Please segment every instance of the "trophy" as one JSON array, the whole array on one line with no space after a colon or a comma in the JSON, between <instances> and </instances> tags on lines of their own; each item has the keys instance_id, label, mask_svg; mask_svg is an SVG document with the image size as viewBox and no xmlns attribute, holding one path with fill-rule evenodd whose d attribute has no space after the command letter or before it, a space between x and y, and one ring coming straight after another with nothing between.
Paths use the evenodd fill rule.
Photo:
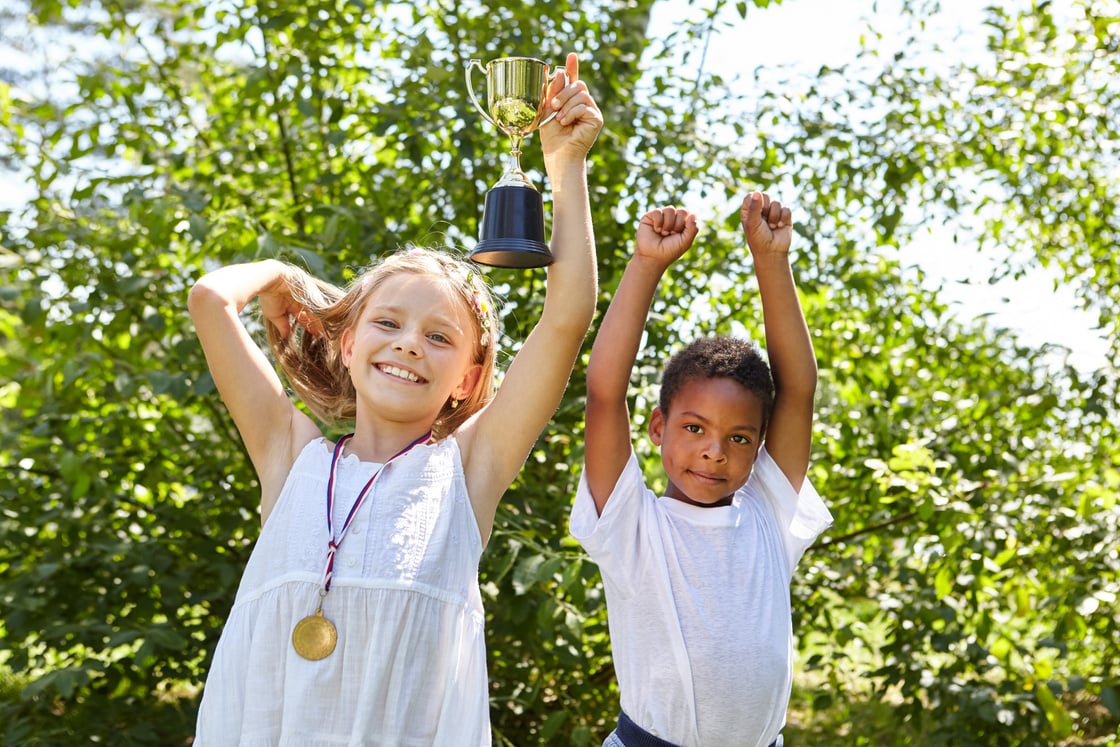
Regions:
<instances>
[{"instance_id":1,"label":"trophy","mask_svg":"<svg viewBox=\"0 0 1120 747\"><path fill-rule=\"evenodd\" d=\"M521 144L534 130L551 119L555 114L542 118L547 91L554 77L549 75L549 66L541 60L523 57L507 57L493 60L484 67L478 59L468 61L465 76L469 96L482 116L510 138L511 146L506 171L494 187L487 191L477 245L469 258L481 264L511 268L532 268L550 265L553 258L545 241L542 197L520 166ZM472 74L474 67L485 73L487 88L487 109L483 108L474 92ZM566 74L562 67L555 74Z\"/></svg>"}]
</instances>

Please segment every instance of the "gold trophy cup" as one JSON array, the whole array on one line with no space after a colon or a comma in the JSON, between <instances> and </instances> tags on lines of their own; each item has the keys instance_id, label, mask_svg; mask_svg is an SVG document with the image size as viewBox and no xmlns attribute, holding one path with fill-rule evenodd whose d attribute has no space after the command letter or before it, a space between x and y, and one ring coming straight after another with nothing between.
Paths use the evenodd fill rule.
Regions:
<instances>
[{"instance_id":1,"label":"gold trophy cup","mask_svg":"<svg viewBox=\"0 0 1120 747\"><path fill-rule=\"evenodd\" d=\"M550 265L553 258L545 241L542 197L520 166L521 145L532 132L556 115L542 116L548 88L555 76L549 74L549 65L538 59L522 57L507 57L493 60L484 67L478 59L469 60L465 74L468 93L482 117L510 137L511 145L506 171L497 183L486 195L478 243L470 256L473 261L492 266L512 268L532 268ZM487 108L483 108L474 92L472 74L475 67L485 75L487 86ZM566 74L561 67L554 75Z\"/></svg>"}]
</instances>

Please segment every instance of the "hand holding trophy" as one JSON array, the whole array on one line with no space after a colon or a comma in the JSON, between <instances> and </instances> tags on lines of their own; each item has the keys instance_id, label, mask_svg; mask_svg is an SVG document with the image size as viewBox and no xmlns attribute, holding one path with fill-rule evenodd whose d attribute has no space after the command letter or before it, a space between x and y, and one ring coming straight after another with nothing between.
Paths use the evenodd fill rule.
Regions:
<instances>
[{"instance_id":1,"label":"hand holding trophy","mask_svg":"<svg viewBox=\"0 0 1120 747\"><path fill-rule=\"evenodd\" d=\"M479 60L473 58L466 67L466 83L471 100L482 116L510 138L511 146L506 171L497 183L486 195L478 243L469 258L478 263L509 268L531 268L549 265L554 260L545 241L542 197L520 166L521 145L532 132L555 116L556 112L546 116L548 91L554 78L566 73L563 68L550 75L548 64L540 60L523 57L508 57L492 60L484 68ZM476 67L483 72L487 83L487 108L483 108L475 94L471 74Z\"/></svg>"}]
</instances>

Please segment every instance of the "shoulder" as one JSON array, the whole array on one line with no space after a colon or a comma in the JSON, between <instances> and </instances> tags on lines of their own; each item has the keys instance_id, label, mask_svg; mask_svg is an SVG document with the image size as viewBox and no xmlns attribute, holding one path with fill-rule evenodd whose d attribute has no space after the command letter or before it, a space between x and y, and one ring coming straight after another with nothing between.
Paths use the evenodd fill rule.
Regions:
<instances>
[{"instance_id":1,"label":"shoulder","mask_svg":"<svg viewBox=\"0 0 1120 747\"><path fill-rule=\"evenodd\" d=\"M791 567L813 541L832 524L833 518L824 501L807 477L798 490L794 487L780 467L762 447L745 489L748 498L756 498L774 515L783 534L788 539Z\"/></svg>"},{"instance_id":2,"label":"shoulder","mask_svg":"<svg viewBox=\"0 0 1120 747\"><path fill-rule=\"evenodd\" d=\"M598 511L587 480L586 469L581 475L570 517L570 532L579 540L589 539L594 535L604 535L615 531L621 526L628 526L640 523L644 503L653 508L656 503L656 495L647 486L637 457L632 451L610 493L601 514Z\"/></svg>"}]
</instances>

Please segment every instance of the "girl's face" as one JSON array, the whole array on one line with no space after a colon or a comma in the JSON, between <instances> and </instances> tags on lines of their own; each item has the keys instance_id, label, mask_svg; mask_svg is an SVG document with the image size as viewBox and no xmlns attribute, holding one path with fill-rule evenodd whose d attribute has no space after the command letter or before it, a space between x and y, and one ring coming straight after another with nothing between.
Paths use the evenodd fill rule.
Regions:
<instances>
[{"instance_id":1,"label":"girl's face","mask_svg":"<svg viewBox=\"0 0 1120 747\"><path fill-rule=\"evenodd\" d=\"M691 504L707 506L729 505L735 492L746 483L758 453L764 409L759 397L731 378L690 379L676 392L667 415L658 407L653 411L650 423L651 438L661 449L662 462L669 480L668 496Z\"/></svg>"},{"instance_id":2,"label":"girl's face","mask_svg":"<svg viewBox=\"0 0 1120 747\"><path fill-rule=\"evenodd\" d=\"M355 327L343 334L341 345L342 359L349 369L357 392L359 417L364 408L382 418L408 423L424 421L426 428L435 420L449 398L465 400L478 383L482 367L473 360L478 335L477 323L456 291L439 278L408 273L399 273L385 280L366 300Z\"/></svg>"}]
</instances>

